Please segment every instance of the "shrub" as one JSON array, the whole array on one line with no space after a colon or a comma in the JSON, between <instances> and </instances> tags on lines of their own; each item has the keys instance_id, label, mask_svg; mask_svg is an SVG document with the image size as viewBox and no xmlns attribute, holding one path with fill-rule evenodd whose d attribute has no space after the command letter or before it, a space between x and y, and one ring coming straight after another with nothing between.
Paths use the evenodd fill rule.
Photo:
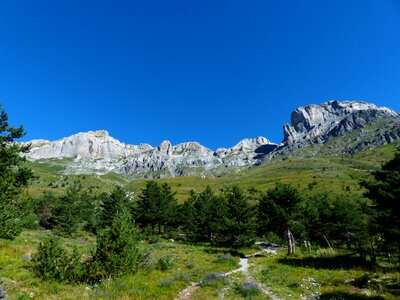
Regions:
<instances>
[{"instance_id":1,"label":"shrub","mask_svg":"<svg viewBox=\"0 0 400 300\"><path fill-rule=\"evenodd\" d=\"M77 250L75 248L70 256L61 245L59 238L52 237L40 243L37 251L33 258L34 265L33 268L36 274L43 279L53 279L59 281L79 281L83 271L80 265L80 256Z\"/></svg>"},{"instance_id":2,"label":"shrub","mask_svg":"<svg viewBox=\"0 0 400 300\"><path fill-rule=\"evenodd\" d=\"M202 285L207 286L214 287L218 287L222 286L228 281L228 277L225 274L221 273L210 273L206 274L202 281Z\"/></svg>"},{"instance_id":3,"label":"shrub","mask_svg":"<svg viewBox=\"0 0 400 300\"><path fill-rule=\"evenodd\" d=\"M235 291L242 296L247 299L251 299L252 297L257 295L260 294L260 290L256 283L254 282L245 282L241 284L236 283L238 284L235 285Z\"/></svg>"},{"instance_id":4,"label":"shrub","mask_svg":"<svg viewBox=\"0 0 400 300\"><path fill-rule=\"evenodd\" d=\"M189 269L193 269L194 267L194 263L193 262L189 262L186 264L186 268Z\"/></svg>"},{"instance_id":5,"label":"shrub","mask_svg":"<svg viewBox=\"0 0 400 300\"><path fill-rule=\"evenodd\" d=\"M157 264L156 268L160 270L165 271L172 268L173 264L172 257L169 255L164 255L160 257L157 263Z\"/></svg>"},{"instance_id":6,"label":"shrub","mask_svg":"<svg viewBox=\"0 0 400 300\"><path fill-rule=\"evenodd\" d=\"M235 266L236 264L235 258L229 253L227 253L225 254L220 256L216 259L213 261L216 263L224 264L230 266Z\"/></svg>"}]
</instances>

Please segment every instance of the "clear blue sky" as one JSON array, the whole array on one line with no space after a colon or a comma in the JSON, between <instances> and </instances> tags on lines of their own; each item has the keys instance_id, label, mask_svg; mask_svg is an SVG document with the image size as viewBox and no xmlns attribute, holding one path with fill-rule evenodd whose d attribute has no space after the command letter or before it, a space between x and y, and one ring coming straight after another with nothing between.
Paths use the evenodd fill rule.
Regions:
<instances>
[{"instance_id":1,"label":"clear blue sky","mask_svg":"<svg viewBox=\"0 0 400 300\"><path fill-rule=\"evenodd\" d=\"M134 144L145 142L155 145L168 138L174 144L185 141L197 141L213 149L232 146L242 138L262 135L277 143L283 139L282 125L290 120L290 112L298 106L330 100L365 100L400 111L400 0L333 0L293 1L275 0L227 1L210 0L192 1L78 0L59 1L49 0L0 0L0 99L14 124L23 124L28 133L25 140L40 138L53 140L82 131L105 129L113 136L124 142Z\"/></svg>"}]
</instances>

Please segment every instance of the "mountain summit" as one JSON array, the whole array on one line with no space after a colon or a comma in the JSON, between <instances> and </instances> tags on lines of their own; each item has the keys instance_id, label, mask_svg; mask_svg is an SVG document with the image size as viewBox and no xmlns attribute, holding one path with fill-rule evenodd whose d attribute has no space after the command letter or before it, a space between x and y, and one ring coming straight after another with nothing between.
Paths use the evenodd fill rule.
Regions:
<instances>
[{"instance_id":1,"label":"mountain summit","mask_svg":"<svg viewBox=\"0 0 400 300\"><path fill-rule=\"evenodd\" d=\"M203 146L197 142L186 142L174 146L168 141L163 141L157 148L148 144L130 145L125 144L110 136L106 130L91 131L77 134L55 141L37 140L31 141L32 149L27 155L28 159L34 161L38 160L43 161L51 159L66 159L66 173L82 174L89 173L95 173L102 174L112 172L128 175L134 177L161 177L214 174L224 174L234 167L241 167L264 163L273 157L289 153L297 149L316 144L323 145L333 138L344 136L355 131L350 144L335 146L342 152L354 153L354 152L393 142L400 139L400 115L391 109L360 101L330 101L317 105L309 105L295 109L291 116L291 124L284 125L284 140L280 145L274 144L264 137L245 139L230 148L220 148L215 151Z\"/></svg>"}]
</instances>

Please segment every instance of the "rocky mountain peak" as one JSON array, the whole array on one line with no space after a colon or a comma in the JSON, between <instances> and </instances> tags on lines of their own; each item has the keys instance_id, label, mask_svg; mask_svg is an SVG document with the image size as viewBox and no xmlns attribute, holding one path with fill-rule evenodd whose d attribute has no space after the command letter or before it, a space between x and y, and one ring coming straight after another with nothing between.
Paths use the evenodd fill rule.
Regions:
<instances>
[{"instance_id":1,"label":"rocky mountain peak","mask_svg":"<svg viewBox=\"0 0 400 300\"><path fill-rule=\"evenodd\" d=\"M368 121L372 121L378 118L390 117L399 117L398 113L386 107L379 107L373 104L361 101L329 101L318 105L309 105L298 108L292 112L291 119L291 124L284 125L284 142L287 144L292 144L300 141L311 140L315 139L319 137L322 142L325 136L334 133L334 129L345 120L358 115L358 118L353 125L346 129L346 131L352 130Z\"/></svg>"},{"instance_id":2,"label":"rocky mountain peak","mask_svg":"<svg viewBox=\"0 0 400 300\"><path fill-rule=\"evenodd\" d=\"M172 146L170 141L166 140L165 140L159 145L158 149L160 152L169 154L171 151Z\"/></svg>"},{"instance_id":3,"label":"rocky mountain peak","mask_svg":"<svg viewBox=\"0 0 400 300\"><path fill-rule=\"evenodd\" d=\"M52 142L40 140L32 141L32 150L27 154L27 158L34 160L40 159L57 158L89 159L111 159L119 157L125 153L126 147L124 144L109 136L108 132L104 130L100 130L96 131L91 131L83 133L78 133L74 135L58 140Z\"/></svg>"},{"instance_id":4,"label":"rocky mountain peak","mask_svg":"<svg viewBox=\"0 0 400 300\"><path fill-rule=\"evenodd\" d=\"M104 130L99 130L95 131L90 131L86 133L89 135L93 135L94 137L101 138L105 138L109 137L109 135L108 131Z\"/></svg>"}]
</instances>

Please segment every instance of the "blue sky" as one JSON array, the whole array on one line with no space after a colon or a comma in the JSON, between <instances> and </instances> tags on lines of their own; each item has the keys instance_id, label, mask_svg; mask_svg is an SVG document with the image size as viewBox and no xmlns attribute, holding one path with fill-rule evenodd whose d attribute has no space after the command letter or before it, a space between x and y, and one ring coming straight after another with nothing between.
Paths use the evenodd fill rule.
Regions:
<instances>
[{"instance_id":1,"label":"blue sky","mask_svg":"<svg viewBox=\"0 0 400 300\"><path fill-rule=\"evenodd\" d=\"M232 146L242 138L264 136L275 142L282 141L282 124L289 122L291 111L299 106L331 100L364 100L400 111L400 0L320 0L288 1L281 0L223 1L209 0L195 1L179 0L108 1L0 0L0 99L13 124L23 124L28 133L24 140L40 138L53 140L82 131L105 129L113 136L124 142L134 144L145 142L156 145L166 138L174 144L186 141L197 141L213 149Z\"/></svg>"}]
</instances>

